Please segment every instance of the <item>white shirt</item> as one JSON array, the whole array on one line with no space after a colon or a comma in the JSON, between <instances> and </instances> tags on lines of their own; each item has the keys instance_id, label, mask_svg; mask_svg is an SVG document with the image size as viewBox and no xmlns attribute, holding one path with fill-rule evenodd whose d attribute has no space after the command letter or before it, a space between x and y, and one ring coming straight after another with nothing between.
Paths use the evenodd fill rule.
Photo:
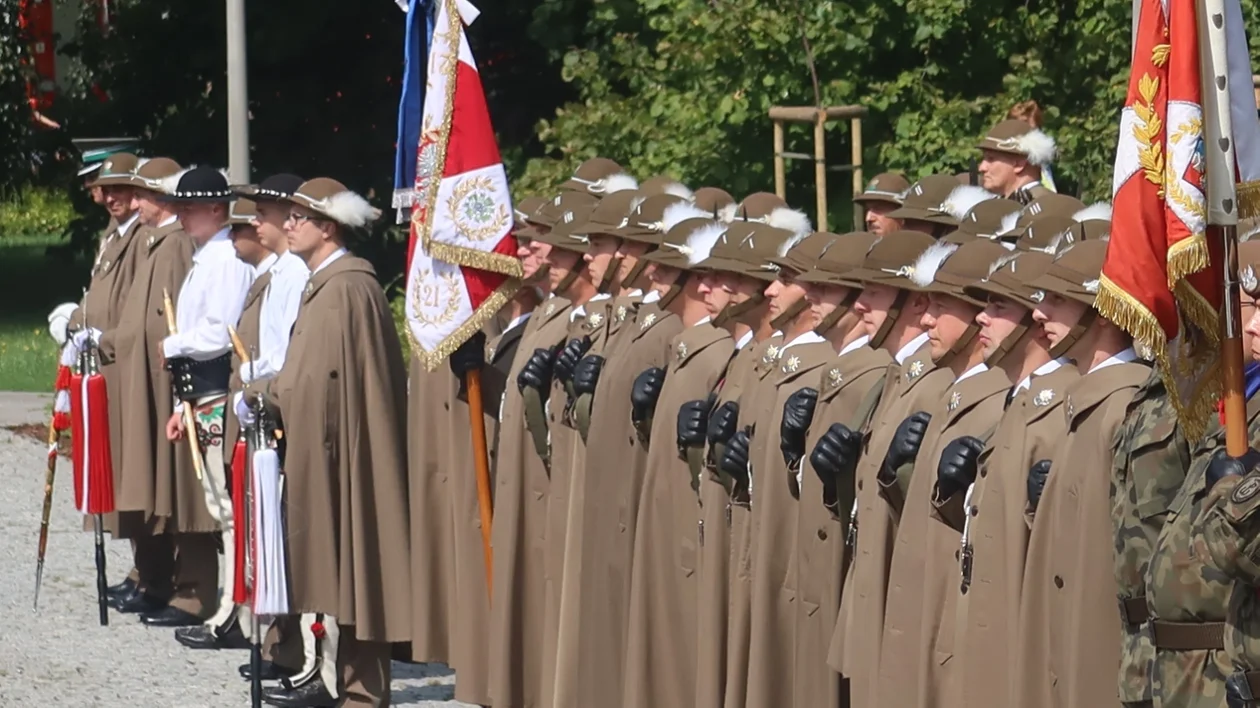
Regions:
<instances>
[{"instance_id":1,"label":"white shirt","mask_svg":"<svg viewBox=\"0 0 1260 708\"><path fill-rule=\"evenodd\" d=\"M637 288L632 290L625 295L628 297L639 297L643 295L643 291Z\"/></svg>"},{"instance_id":2,"label":"white shirt","mask_svg":"<svg viewBox=\"0 0 1260 708\"><path fill-rule=\"evenodd\" d=\"M504 333L509 332L519 325L527 321L531 316L533 312L527 312L512 319L504 330Z\"/></svg>"},{"instance_id":3,"label":"white shirt","mask_svg":"<svg viewBox=\"0 0 1260 708\"><path fill-rule=\"evenodd\" d=\"M869 335L863 335L847 345L845 345L839 353L840 357L868 345L871 339Z\"/></svg>"},{"instance_id":4,"label":"white shirt","mask_svg":"<svg viewBox=\"0 0 1260 708\"><path fill-rule=\"evenodd\" d=\"M785 344L781 349L780 355L791 348L799 345L826 342L825 338L812 331L808 331Z\"/></svg>"},{"instance_id":5,"label":"white shirt","mask_svg":"<svg viewBox=\"0 0 1260 708\"><path fill-rule=\"evenodd\" d=\"M209 360L228 351L233 347L226 327L239 321L247 292L254 279L254 268L238 259L229 237L229 228L223 228L193 254L192 267L179 291L176 312L177 334L171 335L163 340L163 352L167 358L188 357L199 360Z\"/></svg>"},{"instance_id":6,"label":"white shirt","mask_svg":"<svg viewBox=\"0 0 1260 708\"><path fill-rule=\"evenodd\" d=\"M712 318L706 315L705 317L695 323L692 327L696 327L708 324L711 322Z\"/></svg>"},{"instance_id":7,"label":"white shirt","mask_svg":"<svg viewBox=\"0 0 1260 708\"><path fill-rule=\"evenodd\" d=\"M898 364L902 364L907 359L920 349L929 340L929 336L926 332L921 334L903 347L896 353L895 358Z\"/></svg>"},{"instance_id":8,"label":"white shirt","mask_svg":"<svg viewBox=\"0 0 1260 708\"><path fill-rule=\"evenodd\" d=\"M660 300L663 295L658 291L653 290L644 296L642 302L644 304L648 304L656 302Z\"/></svg>"},{"instance_id":9,"label":"white shirt","mask_svg":"<svg viewBox=\"0 0 1260 708\"><path fill-rule=\"evenodd\" d=\"M329 266L333 262L347 253L346 248L339 248L334 252L310 273L310 277Z\"/></svg>"},{"instance_id":10,"label":"white shirt","mask_svg":"<svg viewBox=\"0 0 1260 708\"><path fill-rule=\"evenodd\" d=\"M1112 356L1090 369L1088 373L1092 373L1105 368L1125 363L1129 363L1138 359L1136 351L1130 347Z\"/></svg>"},{"instance_id":11,"label":"white shirt","mask_svg":"<svg viewBox=\"0 0 1260 708\"><path fill-rule=\"evenodd\" d=\"M1067 358L1061 357L1044 364L1035 370L1030 376L1026 377L1020 382L1016 388L1016 392L1030 388L1032 378L1046 375L1055 371L1068 363Z\"/></svg>"},{"instance_id":12,"label":"white shirt","mask_svg":"<svg viewBox=\"0 0 1260 708\"><path fill-rule=\"evenodd\" d=\"M755 333L751 330L741 336L736 345L737 349L743 349L752 341Z\"/></svg>"},{"instance_id":13,"label":"white shirt","mask_svg":"<svg viewBox=\"0 0 1260 708\"><path fill-rule=\"evenodd\" d=\"M260 276L266 273L274 266L278 259L278 255L272 252L271 251L258 265L254 266L255 280Z\"/></svg>"},{"instance_id":14,"label":"white shirt","mask_svg":"<svg viewBox=\"0 0 1260 708\"><path fill-rule=\"evenodd\" d=\"M988 370L988 366L984 363L980 363L965 372L957 378L955 384L961 383L967 379L984 372Z\"/></svg>"},{"instance_id":15,"label":"white shirt","mask_svg":"<svg viewBox=\"0 0 1260 708\"><path fill-rule=\"evenodd\" d=\"M304 261L290 252L286 252L278 258L271 270L271 280L263 297L260 314L259 349L252 378L242 373L242 378L250 381L274 376L281 370L286 359L290 336L302 299L305 285L309 279L309 272Z\"/></svg>"},{"instance_id":16,"label":"white shirt","mask_svg":"<svg viewBox=\"0 0 1260 708\"><path fill-rule=\"evenodd\" d=\"M163 228L170 225L176 221L178 217L174 215L169 216L161 222L159 224L157 228Z\"/></svg>"},{"instance_id":17,"label":"white shirt","mask_svg":"<svg viewBox=\"0 0 1260 708\"><path fill-rule=\"evenodd\" d=\"M586 314L585 303L571 310L569 314L569 320L572 324L579 316L584 317ZM586 304L595 303L604 300L610 299L612 295L604 294L597 294L588 300Z\"/></svg>"},{"instance_id":18,"label":"white shirt","mask_svg":"<svg viewBox=\"0 0 1260 708\"><path fill-rule=\"evenodd\" d=\"M99 265L107 245L115 239L124 236L128 230L132 227L139 218L139 212L137 211L129 218L118 226L116 230L109 233L99 247L94 264L94 268Z\"/></svg>"}]
</instances>

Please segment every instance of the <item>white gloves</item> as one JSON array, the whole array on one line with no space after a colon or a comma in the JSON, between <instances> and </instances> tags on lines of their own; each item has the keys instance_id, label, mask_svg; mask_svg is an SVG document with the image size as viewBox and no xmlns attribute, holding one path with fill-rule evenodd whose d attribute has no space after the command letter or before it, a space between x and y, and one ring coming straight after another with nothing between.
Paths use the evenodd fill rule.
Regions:
<instances>
[{"instance_id":1,"label":"white gloves","mask_svg":"<svg viewBox=\"0 0 1260 708\"><path fill-rule=\"evenodd\" d=\"M254 412L245 400L244 396L244 392L236 392L234 399L234 411L242 427L246 427L252 425L255 421Z\"/></svg>"},{"instance_id":2,"label":"white gloves","mask_svg":"<svg viewBox=\"0 0 1260 708\"><path fill-rule=\"evenodd\" d=\"M47 319L49 327L49 334L59 346L64 346L67 340L67 330L70 319L74 312L79 306L75 303L71 303L67 302L57 306L49 315Z\"/></svg>"},{"instance_id":3,"label":"white gloves","mask_svg":"<svg viewBox=\"0 0 1260 708\"><path fill-rule=\"evenodd\" d=\"M245 362L240 365L239 376L243 383L247 385L251 383L272 377L277 373L266 364L265 360L256 360L252 362Z\"/></svg>"},{"instance_id":4,"label":"white gloves","mask_svg":"<svg viewBox=\"0 0 1260 708\"><path fill-rule=\"evenodd\" d=\"M103 333L98 329L89 327L78 331L72 336L71 341L76 349L81 350L85 347L89 339L99 342L100 338Z\"/></svg>"}]
</instances>

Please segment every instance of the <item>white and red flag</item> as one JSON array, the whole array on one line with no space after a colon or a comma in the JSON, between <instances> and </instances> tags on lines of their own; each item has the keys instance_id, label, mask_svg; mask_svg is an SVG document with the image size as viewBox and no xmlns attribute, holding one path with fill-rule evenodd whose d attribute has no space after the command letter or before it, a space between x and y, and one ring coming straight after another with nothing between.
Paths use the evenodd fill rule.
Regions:
<instances>
[{"instance_id":1,"label":"white and red flag","mask_svg":"<svg viewBox=\"0 0 1260 708\"><path fill-rule=\"evenodd\" d=\"M416 156L414 193L407 200L412 206L406 298L408 332L414 352L429 371L437 367L505 304L519 286L521 268L512 231L513 213L506 174L498 149L480 77L463 27L477 18L477 10L462 0L438 0L427 58L427 75Z\"/></svg>"}]
</instances>

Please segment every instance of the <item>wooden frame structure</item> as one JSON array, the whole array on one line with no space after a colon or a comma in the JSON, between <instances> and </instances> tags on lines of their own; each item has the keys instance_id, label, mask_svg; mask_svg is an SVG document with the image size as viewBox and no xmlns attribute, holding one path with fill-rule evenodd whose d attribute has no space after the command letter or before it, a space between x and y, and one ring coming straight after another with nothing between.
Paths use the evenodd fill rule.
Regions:
<instances>
[{"instance_id":1,"label":"wooden frame structure","mask_svg":"<svg viewBox=\"0 0 1260 708\"><path fill-rule=\"evenodd\" d=\"M849 105L820 108L775 106L769 109L769 117L773 123L775 192L781 199L786 197L786 160L813 160L815 167L816 201L816 228L820 231L828 231L827 206L827 172L853 172L853 196L860 194L863 188L862 161L862 120L868 111L864 106ZM826 165L825 130L827 122L849 118L852 138L851 151L851 164ZM812 124L814 129L814 154L785 151L785 123L799 123ZM861 227L863 215L855 212L855 225Z\"/></svg>"}]
</instances>

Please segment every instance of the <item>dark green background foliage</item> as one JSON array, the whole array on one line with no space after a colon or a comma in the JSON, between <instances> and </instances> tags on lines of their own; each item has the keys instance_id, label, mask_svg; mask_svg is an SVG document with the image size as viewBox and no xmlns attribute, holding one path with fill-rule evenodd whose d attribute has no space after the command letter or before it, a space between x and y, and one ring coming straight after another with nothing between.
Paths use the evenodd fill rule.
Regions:
<instances>
[{"instance_id":1,"label":"dark green background foliage","mask_svg":"<svg viewBox=\"0 0 1260 708\"><path fill-rule=\"evenodd\" d=\"M872 111L863 128L868 176L883 167L915 175L968 169L977 137L1017 101L1037 99L1062 150L1054 169L1061 189L1089 199L1108 198L1119 111L1124 97L1130 47L1130 0L626 0L478 0L483 15L470 30L504 155L519 196L549 191L579 160L598 155L615 158L641 177L667 172L695 186L718 185L740 195L772 187L770 105L863 104ZM391 186L403 16L390 0L351 3L328 0L251 0L248 4L251 126L255 175L282 170L334 175L386 206ZM112 32L102 36L85 15L81 41L63 44L77 68L52 114L69 136L128 134L142 137L147 154L169 154L188 164L224 163L226 151L223 3L121 0ZM72 183L71 160L48 160L66 137L30 137L21 102L13 22L0 29L0 159L5 177ZM790 201L812 206L812 170L797 162L789 171ZM839 163L849 156L848 127L843 122L829 129L828 152ZM843 213L850 184L838 175L830 188L834 212ZM369 242L374 249L396 249L401 240L383 225ZM804 127L789 132L789 150L810 151L810 135ZM36 176L29 167L29 150L43 151L45 166ZM88 89L94 82L111 97L103 103ZM397 258L385 260L387 278L398 271ZM1244 0L1244 14L1252 19L1257 0ZM811 54L817 71L817 94L807 58ZM11 15L17 0L0 0Z\"/></svg>"}]
</instances>

